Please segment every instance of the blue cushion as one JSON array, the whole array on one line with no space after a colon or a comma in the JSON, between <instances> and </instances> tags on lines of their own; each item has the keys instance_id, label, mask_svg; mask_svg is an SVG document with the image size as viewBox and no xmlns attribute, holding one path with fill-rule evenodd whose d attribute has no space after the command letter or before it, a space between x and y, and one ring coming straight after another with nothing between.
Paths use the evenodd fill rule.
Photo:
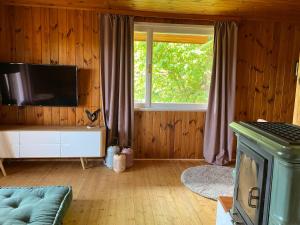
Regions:
<instances>
[{"instance_id":1,"label":"blue cushion","mask_svg":"<svg viewBox=\"0 0 300 225\"><path fill-rule=\"evenodd\" d=\"M50 186L46 187L4 187L0 188L0 225L23 225L27 224L34 225L58 225L62 224L62 220L65 213L71 202L72 198L72 191L71 187L59 186Z\"/></svg>"}]
</instances>

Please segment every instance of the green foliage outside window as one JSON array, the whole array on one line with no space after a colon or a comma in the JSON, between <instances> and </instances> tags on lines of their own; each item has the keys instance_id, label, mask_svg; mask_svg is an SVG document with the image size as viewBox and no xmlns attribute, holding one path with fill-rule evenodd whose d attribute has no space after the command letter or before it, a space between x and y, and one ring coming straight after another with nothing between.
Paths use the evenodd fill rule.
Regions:
<instances>
[{"instance_id":1,"label":"green foliage outside window","mask_svg":"<svg viewBox=\"0 0 300 225\"><path fill-rule=\"evenodd\" d=\"M153 42L152 81L152 103L207 103L208 99L213 53L213 37L210 37L208 42L204 44L178 43ZM135 72L134 83L134 94L135 102L144 102L145 90L146 53L146 41L135 41L134 48L134 68Z\"/></svg>"},{"instance_id":2,"label":"green foliage outside window","mask_svg":"<svg viewBox=\"0 0 300 225\"><path fill-rule=\"evenodd\" d=\"M147 45L145 41L134 41L134 101L137 102L141 103L145 101L145 92L146 72L146 54Z\"/></svg>"}]
</instances>

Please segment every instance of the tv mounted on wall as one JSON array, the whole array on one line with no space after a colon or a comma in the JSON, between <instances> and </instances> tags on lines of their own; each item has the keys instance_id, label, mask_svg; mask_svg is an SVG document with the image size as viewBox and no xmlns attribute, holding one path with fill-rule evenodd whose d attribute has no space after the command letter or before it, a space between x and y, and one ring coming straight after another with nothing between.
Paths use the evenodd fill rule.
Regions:
<instances>
[{"instance_id":1,"label":"tv mounted on wall","mask_svg":"<svg viewBox=\"0 0 300 225\"><path fill-rule=\"evenodd\" d=\"M0 63L0 105L11 105L24 106L28 105L39 106L78 106L77 70L77 66L49 65L32 64L18 63Z\"/></svg>"}]
</instances>

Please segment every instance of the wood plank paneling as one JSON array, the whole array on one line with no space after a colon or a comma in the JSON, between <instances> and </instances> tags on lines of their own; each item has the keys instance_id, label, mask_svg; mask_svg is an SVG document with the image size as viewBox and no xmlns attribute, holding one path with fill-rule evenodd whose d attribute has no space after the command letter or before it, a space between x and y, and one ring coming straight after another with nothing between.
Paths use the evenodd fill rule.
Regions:
<instances>
[{"instance_id":1,"label":"wood plank paneling","mask_svg":"<svg viewBox=\"0 0 300 225\"><path fill-rule=\"evenodd\" d=\"M248 1L226 0L228 1L220 0L200 0L202 1L188 0L184 1L180 0L103 0L78 0L76 1L64 0L3 0L4 4L37 6L50 7L76 8L92 10L96 10L101 12L119 14L124 14L137 16L160 17L179 17L192 18L194 19L203 17L212 19L212 16L225 16L235 16L257 18L274 18L281 19L284 17L288 17L297 20L299 19L300 11L300 3L296 0L290 0L286 1L280 0L254 0Z\"/></svg>"},{"instance_id":2,"label":"wood plank paneling","mask_svg":"<svg viewBox=\"0 0 300 225\"><path fill-rule=\"evenodd\" d=\"M266 119L270 121L277 121L292 122L293 114L293 108L295 96L295 67L300 51L300 24L289 23L285 22L266 22L244 21L239 25L238 56L237 73L236 116L236 120L256 120L259 118ZM135 113L135 148L138 158L203 158L203 136L205 120L205 113L201 112L158 112L140 111ZM160 127L159 140L157 140L157 127ZM159 151L155 150L159 147Z\"/></svg>"},{"instance_id":3,"label":"wood plank paneling","mask_svg":"<svg viewBox=\"0 0 300 225\"><path fill-rule=\"evenodd\" d=\"M89 124L83 109L94 110L101 107L100 90L99 52L98 31L98 17L96 12L75 10L31 7L19 7L1 6L0 29L1 50L0 61L15 62L40 63L50 64L77 65L79 69L79 107L36 107L32 106L20 107L13 107L1 106L1 113L0 122L8 124L53 125L68 125L72 126ZM99 124L103 124L102 117L100 117Z\"/></svg>"},{"instance_id":4,"label":"wood plank paneling","mask_svg":"<svg viewBox=\"0 0 300 225\"><path fill-rule=\"evenodd\" d=\"M295 100L294 107L293 124L300 125L300 76L299 78L300 72L300 68L298 65L298 73L296 89ZM299 57L299 63L300 61L300 55Z\"/></svg>"},{"instance_id":5,"label":"wood plank paneling","mask_svg":"<svg viewBox=\"0 0 300 225\"><path fill-rule=\"evenodd\" d=\"M86 108L94 110L101 107L101 96L99 70L99 26L97 12L66 9L0 6L0 61L17 61L58 64L76 64L79 68L79 106L74 108L50 107L25 107L24 108L0 106L0 122L9 124L80 125L89 124L84 112ZM254 120L261 118L273 121L292 122L295 91L295 64L298 59L300 48L300 24L285 22L275 22L241 21L239 27L237 77L236 120ZM203 137L205 118L205 112L167 112L135 111L134 147L137 158L203 158ZM98 124L103 124L102 115Z\"/></svg>"},{"instance_id":6,"label":"wood plank paneling","mask_svg":"<svg viewBox=\"0 0 300 225\"><path fill-rule=\"evenodd\" d=\"M160 111L156 112L150 111L136 111L135 113L134 148L136 153L135 157L140 158L174 158L181 159L185 158L192 159L202 158L203 156L202 150L204 125L205 119L205 112L182 112Z\"/></svg>"},{"instance_id":7,"label":"wood plank paneling","mask_svg":"<svg viewBox=\"0 0 300 225\"><path fill-rule=\"evenodd\" d=\"M41 24L45 25L41 27L42 31L42 64L50 64L50 16L49 9L46 8L42 8L41 11ZM52 121L52 107L44 107L43 116L44 121L43 124L46 125L51 125Z\"/></svg>"},{"instance_id":8,"label":"wood plank paneling","mask_svg":"<svg viewBox=\"0 0 300 225\"><path fill-rule=\"evenodd\" d=\"M237 82L236 113L236 120L256 120L260 118L270 121L275 121L292 122L295 94L296 81L295 70L300 50L300 24L284 22L261 22L245 21L239 24L238 49Z\"/></svg>"}]
</instances>

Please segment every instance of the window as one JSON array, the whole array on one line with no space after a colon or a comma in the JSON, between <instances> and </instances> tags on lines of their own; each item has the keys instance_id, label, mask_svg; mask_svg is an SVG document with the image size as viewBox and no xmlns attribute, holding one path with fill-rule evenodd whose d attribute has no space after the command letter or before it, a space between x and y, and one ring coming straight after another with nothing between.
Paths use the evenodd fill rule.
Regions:
<instances>
[{"instance_id":1,"label":"window","mask_svg":"<svg viewBox=\"0 0 300 225\"><path fill-rule=\"evenodd\" d=\"M170 110L202 110L207 108L209 90L213 55L213 27L208 26L156 24L142 23L136 23L134 37L134 91L135 107L140 108Z\"/></svg>"}]
</instances>

